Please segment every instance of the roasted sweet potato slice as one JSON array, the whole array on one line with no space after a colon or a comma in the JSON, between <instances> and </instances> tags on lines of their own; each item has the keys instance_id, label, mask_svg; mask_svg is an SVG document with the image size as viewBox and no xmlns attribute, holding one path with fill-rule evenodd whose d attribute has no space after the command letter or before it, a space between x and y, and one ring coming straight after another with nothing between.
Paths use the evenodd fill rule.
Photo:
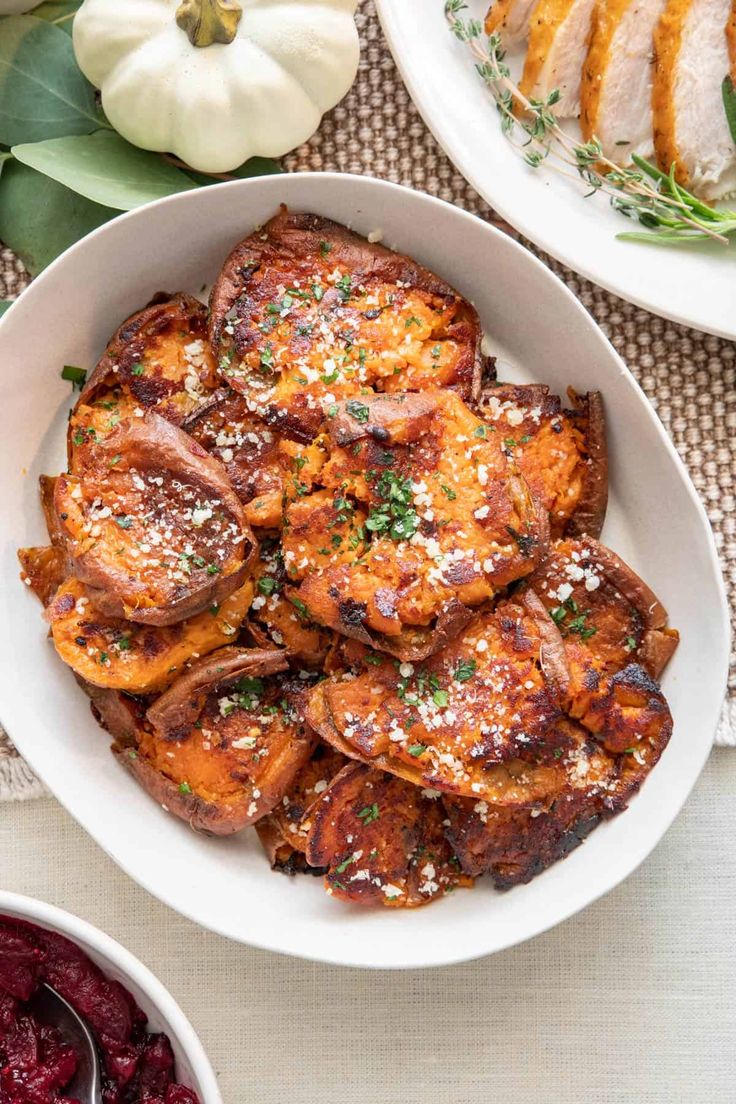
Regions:
<instances>
[{"instance_id":1,"label":"roasted sweet potato slice","mask_svg":"<svg viewBox=\"0 0 736 1104\"><path fill-rule=\"evenodd\" d=\"M468 622L468 612L514 580L530 572L546 546L546 513L540 511L503 442L450 391L367 397L338 404L330 424L331 456L318 476L325 490L295 498L286 508L283 543L286 571L300 589L289 594L305 615L344 634L403 658L418 658L436 651Z\"/></svg>"},{"instance_id":2,"label":"roasted sweet potato slice","mask_svg":"<svg viewBox=\"0 0 736 1104\"><path fill-rule=\"evenodd\" d=\"M505 448L512 452L532 492L549 513L551 536L587 534L599 536L606 513L608 488L606 435L602 400L599 391L579 395L569 390L572 409L564 410L558 397L542 384L518 385L501 383L484 387L478 410L503 438Z\"/></svg>"},{"instance_id":3,"label":"roasted sweet potato slice","mask_svg":"<svg viewBox=\"0 0 736 1104\"><path fill-rule=\"evenodd\" d=\"M150 624L169 625L195 615L221 601L243 584L254 542L240 504L219 464L186 434L153 412L123 424L95 446L80 474L59 476L54 503L75 575L94 591L95 603L102 613Z\"/></svg>"},{"instance_id":4,"label":"roasted sweet potato slice","mask_svg":"<svg viewBox=\"0 0 736 1104\"><path fill-rule=\"evenodd\" d=\"M558 764L565 780L559 789L534 805L524 808L491 806L488 802L457 798L443 798L449 821L448 837L464 869L470 875L490 874L497 888L502 889L525 883L578 846L597 824L623 810L658 760L671 735L672 720L661 693L654 688L659 697L660 706L656 723L636 746L619 755L610 754L580 727L569 721L561 722L572 739L564 749Z\"/></svg>"},{"instance_id":5,"label":"roasted sweet potato slice","mask_svg":"<svg viewBox=\"0 0 736 1104\"><path fill-rule=\"evenodd\" d=\"M259 837L273 867L287 873L294 873L301 870L307 863L300 864L293 856L294 852L303 854L306 850L308 834L311 827L310 811L335 776L350 761L329 745L320 741L316 745L308 762L300 769L286 793L270 814L256 824Z\"/></svg>"},{"instance_id":6,"label":"roasted sweet potato slice","mask_svg":"<svg viewBox=\"0 0 736 1104\"><path fill-rule=\"evenodd\" d=\"M616 554L591 538L586 537L579 540L562 540L553 545L548 556L528 580L528 585L547 607L564 640L566 656L571 675L570 692L572 700L595 687L599 675L620 670L633 661L640 663L653 678L658 678L675 649L679 639L676 631L667 627L667 613L653 592Z\"/></svg>"},{"instance_id":7,"label":"roasted sweet potato slice","mask_svg":"<svg viewBox=\"0 0 736 1104\"><path fill-rule=\"evenodd\" d=\"M281 798L312 751L314 737L303 722L305 682L277 673L287 665L284 653L227 647L197 662L147 709L144 722L136 729L133 742L119 740L115 749L119 757L146 790L174 814L189 822L192 827L223 836L236 832L268 813Z\"/></svg>"},{"instance_id":8,"label":"roasted sweet potato slice","mask_svg":"<svg viewBox=\"0 0 736 1104\"><path fill-rule=\"evenodd\" d=\"M447 284L409 258L369 242L337 224L315 215L288 213L286 209L236 246L226 261L211 295L210 335L224 380L247 396L252 410L291 436L308 441L317 433L326 413L337 400L360 394L368 387L383 391L416 391L431 387L451 387L468 400L477 395L481 376L480 325L475 309Z\"/></svg>"},{"instance_id":9,"label":"roasted sweet potato slice","mask_svg":"<svg viewBox=\"0 0 736 1104\"><path fill-rule=\"evenodd\" d=\"M246 628L256 643L263 647L277 646L286 648L292 661L312 670L321 669L333 635L305 618L285 595L285 588L288 581L283 564L283 557L279 543L275 539L266 538L260 543L258 560L253 568L255 591Z\"/></svg>"},{"instance_id":10,"label":"roasted sweet potato slice","mask_svg":"<svg viewBox=\"0 0 736 1104\"><path fill-rule=\"evenodd\" d=\"M142 415L148 410L155 410L159 415L176 424L201 405L217 383L214 361L207 338L207 309L201 302L183 293L172 296L162 295L149 305L126 320L113 335L102 357L82 390L69 423L68 440L70 471L77 471L84 463L88 447L106 436L124 419Z\"/></svg>"},{"instance_id":11,"label":"roasted sweet potato slice","mask_svg":"<svg viewBox=\"0 0 736 1104\"><path fill-rule=\"evenodd\" d=\"M556 753L560 742L554 726L560 715L564 688L555 681L556 672L566 673L559 663L562 647L555 628L543 609L530 610L505 601L494 610L480 614L460 636L421 666L394 661L377 653L369 654L355 668L321 682L310 693L308 720L318 733L341 752L428 788L482 798L494 804L529 804L558 787Z\"/></svg>"},{"instance_id":12,"label":"roasted sweet potato slice","mask_svg":"<svg viewBox=\"0 0 736 1104\"><path fill-rule=\"evenodd\" d=\"M472 886L472 879L462 873L444 834L443 811L439 802L403 780L354 762L347 766L336 776L311 810L306 856L310 865L329 867L326 882L327 893L349 902L365 905L381 904L393 907L416 907L427 903L461 886Z\"/></svg>"},{"instance_id":13,"label":"roasted sweet potato slice","mask_svg":"<svg viewBox=\"0 0 736 1104\"><path fill-rule=\"evenodd\" d=\"M261 529L280 529L282 524L283 502L286 490L304 492L311 487L325 459L325 449L319 437L308 445L284 436L251 411L249 401L238 392L221 390L213 399L184 423L184 428L224 465L232 485L245 507L245 514L250 524Z\"/></svg>"},{"instance_id":14,"label":"roasted sweet potato slice","mask_svg":"<svg viewBox=\"0 0 736 1104\"><path fill-rule=\"evenodd\" d=\"M43 605L47 606L66 577L68 570L68 559L64 550L54 545L24 548L18 551L18 556L21 566L21 579L33 592Z\"/></svg>"},{"instance_id":15,"label":"roasted sweet potato slice","mask_svg":"<svg viewBox=\"0 0 736 1104\"><path fill-rule=\"evenodd\" d=\"M250 580L218 604L184 621L165 626L147 625L107 616L97 609L94 598L80 580L71 576L58 588L46 611L54 644L60 657L78 675L89 683L136 694L144 694L162 690L180 675L182 668L189 660L203 656L233 641L246 615L253 596L253 584Z\"/></svg>"}]
</instances>

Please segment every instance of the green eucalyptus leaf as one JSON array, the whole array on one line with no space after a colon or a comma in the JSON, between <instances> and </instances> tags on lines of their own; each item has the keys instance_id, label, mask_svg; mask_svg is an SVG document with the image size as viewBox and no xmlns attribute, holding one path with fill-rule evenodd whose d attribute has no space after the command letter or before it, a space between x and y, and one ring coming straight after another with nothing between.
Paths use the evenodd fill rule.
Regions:
<instances>
[{"instance_id":1,"label":"green eucalyptus leaf","mask_svg":"<svg viewBox=\"0 0 736 1104\"><path fill-rule=\"evenodd\" d=\"M13 160L5 166L0 181L0 239L19 255L31 274L35 275L69 246L114 216L110 209L96 204L64 187L51 179Z\"/></svg>"},{"instance_id":2,"label":"green eucalyptus leaf","mask_svg":"<svg viewBox=\"0 0 736 1104\"><path fill-rule=\"evenodd\" d=\"M104 125L97 110L93 86L83 76L76 63L71 40L58 26L32 16L23 15L4 18L0 24L0 142L11 146L20 142L39 141L60 136L86 134Z\"/></svg>"},{"instance_id":3,"label":"green eucalyptus leaf","mask_svg":"<svg viewBox=\"0 0 736 1104\"><path fill-rule=\"evenodd\" d=\"M33 9L32 13L34 17L43 19L58 26L67 34L71 36L73 24L73 16L80 7L82 0L47 0L38 7Z\"/></svg>"},{"instance_id":4,"label":"green eucalyptus leaf","mask_svg":"<svg viewBox=\"0 0 736 1104\"><path fill-rule=\"evenodd\" d=\"M732 139L736 144L736 90L730 75L724 78L722 85L722 96L727 120Z\"/></svg>"},{"instance_id":5,"label":"green eucalyptus leaf","mask_svg":"<svg viewBox=\"0 0 736 1104\"><path fill-rule=\"evenodd\" d=\"M11 151L17 160L97 203L120 210L128 210L168 195L197 188L193 181L158 154L140 149L128 143L114 131L101 130L88 135L59 138L14 146Z\"/></svg>"},{"instance_id":6,"label":"green eucalyptus leaf","mask_svg":"<svg viewBox=\"0 0 736 1104\"><path fill-rule=\"evenodd\" d=\"M259 176L278 174L283 171L277 161L257 156L251 158L242 165L228 173L214 176L202 173L190 168L185 169L188 176L199 184L205 186L220 183L224 180L232 178L242 179Z\"/></svg>"}]
</instances>

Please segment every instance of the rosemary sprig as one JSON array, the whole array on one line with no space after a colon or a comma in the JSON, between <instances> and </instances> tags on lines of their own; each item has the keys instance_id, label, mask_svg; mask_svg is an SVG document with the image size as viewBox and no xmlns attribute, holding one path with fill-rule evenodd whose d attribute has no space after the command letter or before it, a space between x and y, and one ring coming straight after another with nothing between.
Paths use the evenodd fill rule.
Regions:
<instances>
[{"instance_id":1,"label":"rosemary sprig","mask_svg":"<svg viewBox=\"0 0 736 1104\"><path fill-rule=\"evenodd\" d=\"M494 97L503 132L531 168L546 165L559 173L587 186L586 196L600 192L608 196L611 206L620 213L639 222L645 231L619 233L618 238L666 245L708 240L729 244L729 235L736 234L736 211L713 209L677 183L673 167L669 174L662 172L645 159L632 154L633 167L622 168L606 158L597 139L586 142L577 141L560 127L553 110L560 93L554 89L545 100L527 98L513 81L499 37L496 33L485 38L480 20L461 16L468 9L464 0L445 0L445 14L452 32L459 41L467 44L476 61L475 69Z\"/></svg>"}]
</instances>

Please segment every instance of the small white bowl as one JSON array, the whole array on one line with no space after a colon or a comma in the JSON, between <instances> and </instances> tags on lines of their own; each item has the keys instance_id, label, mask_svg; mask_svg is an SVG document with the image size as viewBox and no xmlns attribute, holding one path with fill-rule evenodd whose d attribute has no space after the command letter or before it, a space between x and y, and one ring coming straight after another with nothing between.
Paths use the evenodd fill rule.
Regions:
<instances>
[{"instance_id":1,"label":"small white bowl","mask_svg":"<svg viewBox=\"0 0 736 1104\"><path fill-rule=\"evenodd\" d=\"M7 916L31 922L40 927L67 937L83 950L108 978L119 982L128 990L148 1018L150 1031L166 1033L171 1043L176 1061L175 1072L178 1081L197 1092L202 1104L222 1104L222 1097L212 1068L201 1043L192 1026L175 1000L151 971L115 940L85 921L61 909L33 898L0 891L0 917Z\"/></svg>"}]
</instances>

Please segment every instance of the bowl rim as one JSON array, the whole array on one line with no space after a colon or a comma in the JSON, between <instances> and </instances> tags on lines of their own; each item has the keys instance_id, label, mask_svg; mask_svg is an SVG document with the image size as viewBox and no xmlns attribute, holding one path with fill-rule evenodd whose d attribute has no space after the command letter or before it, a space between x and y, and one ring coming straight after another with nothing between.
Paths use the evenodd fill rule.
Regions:
<instances>
[{"instance_id":1,"label":"bowl rim","mask_svg":"<svg viewBox=\"0 0 736 1104\"><path fill-rule=\"evenodd\" d=\"M73 913L37 898L0 889L0 916L9 915L28 920L41 927L57 931L76 943L86 954L89 949L115 964L125 976L146 994L154 1008L163 1015L186 1056L199 1083L199 1091L203 1104L224 1104L213 1068L202 1043L185 1013L169 991L151 970L124 946L101 929Z\"/></svg>"},{"instance_id":2,"label":"bowl rim","mask_svg":"<svg viewBox=\"0 0 736 1104\"><path fill-rule=\"evenodd\" d=\"M316 189L322 181L378 193L390 191L402 194L407 202L432 206L441 217L472 223L476 231L523 257L523 264L536 269L566 299L568 304L606 347L608 355L636 392L660 446L665 448L703 525L717 594L720 617L720 638L717 645L724 693L727 685L730 639L730 619L726 591L713 535L704 506L685 465L645 393L609 339L573 292L552 270L516 240L474 214L434 196L392 182L357 174L333 172L301 172L231 181L168 196L125 213L103 225L73 245L51 263L15 302L20 302L92 242L113 232L122 224L133 222L142 214L167 206L187 206L203 193L217 195L230 191L245 194L257 183L274 192L274 206L291 199L278 193L289 189L289 181L308 180ZM172 901L167 891L158 889L150 876L134 872L133 864L99 844L126 875L159 900L194 923L234 941L266 950L334 965L367 969L407 969L440 967L478 959L527 941L562 923L621 884L652 853L681 810L701 772L713 745L704 741L701 756L682 789L682 797L676 809L648 833L645 852L626 864L626 872L588 895L583 905L572 899L542 919L536 919L521 936L515 933L498 939L491 948L451 950L449 944L439 953L405 962L366 961L340 952L333 954L328 943L317 953L284 946L277 940L258 936L236 937L226 925L211 920L205 925L190 910ZM34 756L26 757L32 768L43 780L47 764L34 762ZM14 304L0 320L0 343L6 321L18 307ZM721 710L713 718L712 729L715 734ZM75 812L59 801L76 820ZM300 200L293 200L296 209L300 208Z\"/></svg>"}]
</instances>

